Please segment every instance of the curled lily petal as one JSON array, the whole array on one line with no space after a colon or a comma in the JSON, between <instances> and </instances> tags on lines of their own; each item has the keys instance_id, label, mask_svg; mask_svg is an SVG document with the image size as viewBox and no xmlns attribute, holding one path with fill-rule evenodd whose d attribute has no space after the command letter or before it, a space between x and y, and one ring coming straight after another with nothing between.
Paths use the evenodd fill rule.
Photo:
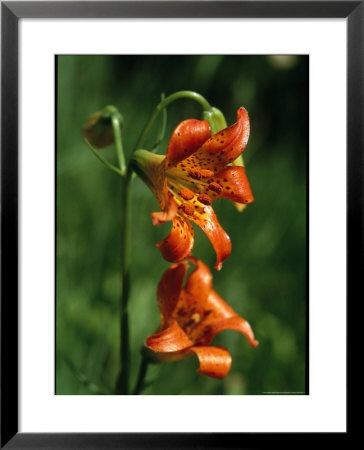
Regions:
<instances>
[{"instance_id":1,"label":"curled lily petal","mask_svg":"<svg viewBox=\"0 0 364 450\"><path fill-rule=\"evenodd\" d=\"M171 362L178 361L185 358L189 357L192 353L189 348L184 349L180 351L170 352L154 352L153 350L146 348L147 353L146 354L149 360L163 363L166 362Z\"/></svg>"},{"instance_id":2,"label":"curled lily petal","mask_svg":"<svg viewBox=\"0 0 364 450\"><path fill-rule=\"evenodd\" d=\"M168 236L156 245L161 252L164 259L170 262L178 262L183 260L191 253L194 243L194 231L192 225L185 218L178 214L173 220L173 224L172 229Z\"/></svg>"},{"instance_id":3,"label":"curled lily petal","mask_svg":"<svg viewBox=\"0 0 364 450\"><path fill-rule=\"evenodd\" d=\"M222 188L221 192L218 197L228 198L236 202L246 204L253 202L254 198L251 190L249 181L247 177L245 168L240 166L231 166L215 175L211 180L211 182L217 182Z\"/></svg>"},{"instance_id":4,"label":"curled lily petal","mask_svg":"<svg viewBox=\"0 0 364 450\"><path fill-rule=\"evenodd\" d=\"M148 337L144 345L155 352L163 353L176 352L186 349L192 346L193 344L185 333L175 320L172 325L160 332L152 335Z\"/></svg>"},{"instance_id":5,"label":"curled lily petal","mask_svg":"<svg viewBox=\"0 0 364 450\"><path fill-rule=\"evenodd\" d=\"M237 110L237 122L209 138L198 151L194 153L193 158L201 164L207 164L217 166L215 167L223 166L234 161L244 150L248 142L250 131L250 125L248 113L245 108L242 107Z\"/></svg>"},{"instance_id":6,"label":"curled lily petal","mask_svg":"<svg viewBox=\"0 0 364 450\"><path fill-rule=\"evenodd\" d=\"M199 360L199 368L197 372L201 374L220 379L224 378L229 372L231 367L232 361L231 355L225 348L221 347L196 347L189 349L194 352L197 356Z\"/></svg>"},{"instance_id":7,"label":"curled lily petal","mask_svg":"<svg viewBox=\"0 0 364 450\"><path fill-rule=\"evenodd\" d=\"M203 334L200 338L196 340L196 344L201 345L209 345L212 341L215 336L222 331L227 330L234 330L239 332L243 334L247 338L250 345L254 348L258 346L259 342L255 340L253 331L249 323L245 319L241 317L236 315L235 317L231 317L220 321L212 321L209 325L205 325L203 329Z\"/></svg>"},{"instance_id":8,"label":"curled lily petal","mask_svg":"<svg viewBox=\"0 0 364 450\"><path fill-rule=\"evenodd\" d=\"M212 208L213 207L206 206L204 209L204 214L200 215L196 214L189 219L195 222L204 231L214 248L217 256L215 267L217 270L221 270L223 263L230 254L232 248L230 239L228 235L221 226Z\"/></svg>"},{"instance_id":9,"label":"curled lily petal","mask_svg":"<svg viewBox=\"0 0 364 450\"><path fill-rule=\"evenodd\" d=\"M185 262L173 265L165 271L158 285L157 294L158 304L163 322L167 322L172 314L178 302L181 293L183 281L188 268L188 264Z\"/></svg>"},{"instance_id":10,"label":"curled lily petal","mask_svg":"<svg viewBox=\"0 0 364 450\"><path fill-rule=\"evenodd\" d=\"M231 164L234 166L246 167L244 165L244 163L243 158L241 153L238 158ZM247 204L236 202L235 201L233 202L236 209L240 212L241 212L246 208Z\"/></svg>"},{"instance_id":11,"label":"curled lily petal","mask_svg":"<svg viewBox=\"0 0 364 450\"><path fill-rule=\"evenodd\" d=\"M228 305L216 291L212 289L209 295L206 306L207 309L210 310L210 315L211 319L218 320L224 319L235 316L236 312Z\"/></svg>"},{"instance_id":12,"label":"curled lily petal","mask_svg":"<svg viewBox=\"0 0 364 450\"><path fill-rule=\"evenodd\" d=\"M197 345L209 345L217 334L225 330L235 330L241 333L245 336L252 347L256 347L259 343L255 339L254 334L250 325L244 318L240 316L212 289L205 304L205 315L204 320L199 323L190 333L190 337Z\"/></svg>"},{"instance_id":13,"label":"curled lily petal","mask_svg":"<svg viewBox=\"0 0 364 450\"><path fill-rule=\"evenodd\" d=\"M196 267L190 274L187 279L186 285L184 291L192 297L197 298L201 301L201 299L206 299L210 293L212 286L212 275L208 267L200 260L190 255L189 260L194 263Z\"/></svg>"},{"instance_id":14,"label":"curled lily petal","mask_svg":"<svg viewBox=\"0 0 364 450\"><path fill-rule=\"evenodd\" d=\"M166 166L172 166L186 158L197 150L211 135L209 122L205 120L202 121L194 119L188 119L181 122L174 130L169 141L167 151Z\"/></svg>"}]
</instances>

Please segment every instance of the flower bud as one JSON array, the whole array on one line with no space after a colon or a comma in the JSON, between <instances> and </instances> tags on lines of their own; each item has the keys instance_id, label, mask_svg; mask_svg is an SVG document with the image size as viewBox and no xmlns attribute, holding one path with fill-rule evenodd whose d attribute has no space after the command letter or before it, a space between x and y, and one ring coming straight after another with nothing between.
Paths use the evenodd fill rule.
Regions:
<instances>
[{"instance_id":1,"label":"flower bud","mask_svg":"<svg viewBox=\"0 0 364 450\"><path fill-rule=\"evenodd\" d=\"M117 117L121 126L123 122L123 119L121 115L118 111L114 106L106 106L104 109L95 113L88 118L83 127L83 135L93 147L99 148L103 148L111 145L114 141L114 135L112 123L112 116Z\"/></svg>"}]
</instances>

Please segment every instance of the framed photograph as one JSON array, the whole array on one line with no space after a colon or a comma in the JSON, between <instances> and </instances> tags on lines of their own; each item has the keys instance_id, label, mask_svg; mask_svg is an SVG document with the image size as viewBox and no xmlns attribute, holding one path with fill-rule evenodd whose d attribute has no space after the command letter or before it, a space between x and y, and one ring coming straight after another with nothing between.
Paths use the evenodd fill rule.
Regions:
<instances>
[{"instance_id":1,"label":"framed photograph","mask_svg":"<svg viewBox=\"0 0 364 450\"><path fill-rule=\"evenodd\" d=\"M363 27L363 2L220 2L118 1L114 2L2 2L2 160L1 409L1 446L5 448L239 448L242 437L250 448L288 432L293 439L319 433L347 434L347 302L359 279L362 267L362 210Z\"/></svg>"}]
</instances>

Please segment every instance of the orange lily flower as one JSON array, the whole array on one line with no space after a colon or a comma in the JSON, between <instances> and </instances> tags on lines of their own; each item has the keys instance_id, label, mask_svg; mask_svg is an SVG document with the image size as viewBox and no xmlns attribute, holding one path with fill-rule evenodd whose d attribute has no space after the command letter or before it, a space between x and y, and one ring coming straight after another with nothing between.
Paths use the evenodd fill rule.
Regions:
<instances>
[{"instance_id":1,"label":"orange lily flower","mask_svg":"<svg viewBox=\"0 0 364 450\"><path fill-rule=\"evenodd\" d=\"M250 128L248 112L242 107L237 110L237 119L236 123L211 136L209 123L205 120L186 119L175 128L169 141L166 156L154 154L145 150L138 150L134 156L136 170L155 195L163 211L152 213L153 224L157 225L172 220L174 224L169 235L157 245L163 256L168 262L178 262L183 260L191 253L194 243L194 232L190 220L201 227L211 242L217 254L216 269L220 270L223 262L231 253L231 240L220 224L211 205L212 201L219 198L226 198L241 204L250 203L254 200L244 166L232 164L244 150L248 141Z\"/></svg>"},{"instance_id":2,"label":"orange lily flower","mask_svg":"<svg viewBox=\"0 0 364 450\"><path fill-rule=\"evenodd\" d=\"M160 280L157 291L158 303L161 315L161 324L157 333L148 337L145 344L153 353L156 358L162 361L171 361L181 359L196 353L199 360L199 373L216 378L224 378L230 371L232 360L230 353L224 348L209 346L216 334L227 329L233 329L245 335L252 347L256 347L258 343L248 322L234 311L212 288L212 275L207 265L191 256L189 260L196 266L187 279L185 287L181 287L188 268L188 263L184 261L168 268Z\"/></svg>"}]
</instances>

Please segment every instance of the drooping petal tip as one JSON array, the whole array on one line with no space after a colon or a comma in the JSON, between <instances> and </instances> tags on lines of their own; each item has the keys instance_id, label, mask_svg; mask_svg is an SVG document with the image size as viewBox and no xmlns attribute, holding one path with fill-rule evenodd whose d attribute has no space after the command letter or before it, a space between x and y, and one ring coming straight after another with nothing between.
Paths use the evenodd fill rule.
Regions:
<instances>
[{"instance_id":1,"label":"drooping petal tip","mask_svg":"<svg viewBox=\"0 0 364 450\"><path fill-rule=\"evenodd\" d=\"M255 340L254 334L252 329L249 323L243 318L237 315L232 317L218 321L211 325L210 334L210 339L212 340L214 336L222 331L227 330L234 330L239 332L244 335L247 339L250 345L254 348L258 346L259 342Z\"/></svg>"},{"instance_id":2,"label":"drooping petal tip","mask_svg":"<svg viewBox=\"0 0 364 450\"><path fill-rule=\"evenodd\" d=\"M252 347L256 347L259 343L255 339L253 331L250 325L243 317L239 316L217 292L213 289L211 289L205 307L209 314L203 323L203 325L194 336L195 345L209 345L217 334L225 330L234 330L239 332L245 336Z\"/></svg>"},{"instance_id":3,"label":"drooping petal tip","mask_svg":"<svg viewBox=\"0 0 364 450\"><path fill-rule=\"evenodd\" d=\"M230 238L224 230L223 229L224 233L223 234L219 236L219 238L213 245L217 254L217 259L215 265L215 269L219 271L222 269L223 263L228 257L230 255L232 248L231 242Z\"/></svg>"}]
</instances>

